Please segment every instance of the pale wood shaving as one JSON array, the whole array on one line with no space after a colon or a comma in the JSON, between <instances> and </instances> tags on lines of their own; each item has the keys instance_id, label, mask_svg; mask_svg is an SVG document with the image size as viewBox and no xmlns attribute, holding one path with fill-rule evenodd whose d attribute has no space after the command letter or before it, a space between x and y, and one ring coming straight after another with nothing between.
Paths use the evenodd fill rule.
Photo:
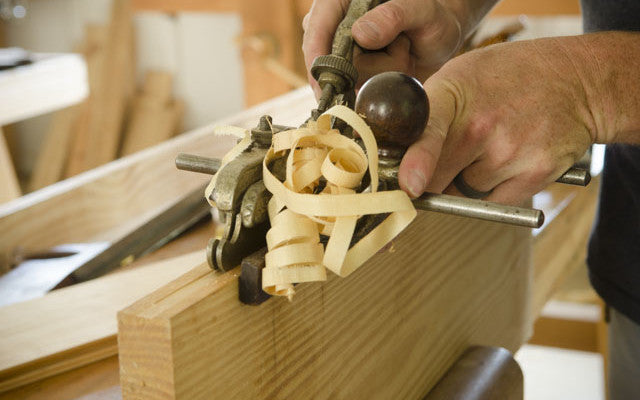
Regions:
<instances>
[{"instance_id":1,"label":"pale wood shaving","mask_svg":"<svg viewBox=\"0 0 640 400\"><path fill-rule=\"evenodd\" d=\"M328 110L315 122L310 122L307 127L275 133L263 163L263 179L265 186L273 195L268 206L271 227L266 236L268 249L263 272L263 290L272 295L292 297L295 292L293 284L326 280L326 268L343 277L348 276L401 232L416 217L416 211L407 194L399 190L378 192L378 164L377 145L373 133L361 117L345 106L337 105ZM353 246L349 248L358 219L363 215L390 213L387 218ZM216 133L232 134L243 138L222 160L222 168L250 145L250 137L247 131L234 127L221 127ZM365 151L354 141L331 128L331 117L341 119L358 133L364 144ZM268 168L271 161L286 155L286 179L281 183ZM368 169L371 185L364 193L355 193ZM215 184L215 175L205 193L207 200L215 206L209 198ZM323 177L327 186L319 193L314 194ZM320 243L320 233L329 237L326 248Z\"/></svg>"}]
</instances>

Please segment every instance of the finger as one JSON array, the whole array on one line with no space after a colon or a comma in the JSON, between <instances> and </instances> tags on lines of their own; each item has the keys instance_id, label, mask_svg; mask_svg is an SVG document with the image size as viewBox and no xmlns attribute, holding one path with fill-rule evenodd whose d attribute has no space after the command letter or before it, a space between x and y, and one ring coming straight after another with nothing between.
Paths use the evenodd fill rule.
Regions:
<instances>
[{"instance_id":1,"label":"finger","mask_svg":"<svg viewBox=\"0 0 640 400\"><path fill-rule=\"evenodd\" d=\"M324 1L315 1L310 10L303 20L303 26L304 32L302 49L307 70L309 72L314 59L318 56L330 53L332 40L337 27L344 16L349 2L348 0L326 0ZM314 90L319 89L312 76L308 73L309 81L315 86Z\"/></svg>"},{"instance_id":2,"label":"finger","mask_svg":"<svg viewBox=\"0 0 640 400\"><path fill-rule=\"evenodd\" d=\"M422 194L433 175L449 129L455 117L457 100L449 85L443 84L443 81L430 79L424 85L430 100L431 107L429 120L424 132L418 141L409 147L403 158L399 168L398 178L400 187L414 198Z\"/></svg>"},{"instance_id":3,"label":"finger","mask_svg":"<svg viewBox=\"0 0 640 400\"><path fill-rule=\"evenodd\" d=\"M463 184L471 188L475 192L490 192L501 183L506 181L513 177L517 173L518 169L511 159L503 161L497 161L496 156L486 156L473 162L457 173L453 172L454 176L443 193L450 194L461 194L456 185L452 181L456 179L461 179Z\"/></svg>"},{"instance_id":4,"label":"finger","mask_svg":"<svg viewBox=\"0 0 640 400\"><path fill-rule=\"evenodd\" d=\"M389 44L402 32L419 31L423 34L431 36L433 40L444 37L443 33L449 25L459 25L455 16L437 1L403 0L391 0L372 9L355 22L352 28L353 38L363 47L369 49L379 49ZM435 40L430 47L438 44Z\"/></svg>"},{"instance_id":5,"label":"finger","mask_svg":"<svg viewBox=\"0 0 640 400\"><path fill-rule=\"evenodd\" d=\"M406 35L401 34L383 51L368 52L354 51L354 64L358 71L358 88L369 78L377 74L388 71L396 71L405 73L409 75L413 75L413 71L410 53L410 42Z\"/></svg>"},{"instance_id":6,"label":"finger","mask_svg":"<svg viewBox=\"0 0 640 400\"><path fill-rule=\"evenodd\" d=\"M534 183L530 174L526 173L523 173L508 180L495 187L494 191L484 200L498 203L517 206L521 206L531 198L535 194L544 189L546 183L538 182Z\"/></svg>"}]
</instances>

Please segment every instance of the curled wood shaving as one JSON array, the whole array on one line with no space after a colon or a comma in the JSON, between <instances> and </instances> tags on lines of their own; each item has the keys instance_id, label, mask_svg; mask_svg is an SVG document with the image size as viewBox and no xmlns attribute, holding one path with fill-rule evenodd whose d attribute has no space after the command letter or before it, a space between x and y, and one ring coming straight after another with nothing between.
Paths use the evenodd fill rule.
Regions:
<instances>
[{"instance_id":1,"label":"curled wood shaving","mask_svg":"<svg viewBox=\"0 0 640 400\"><path fill-rule=\"evenodd\" d=\"M265 258L266 266L263 272L263 290L269 294L292 297L294 293L293 283L326 280L326 268L343 277L352 273L404 229L415 218L416 212L408 196L400 190L378 192L378 173L377 146L372 132L363 120L351 109L339 105L331 108L320 117L316 123L304 128L274 134L272 146L265 157L263 167L263 180L266 187L273 195L269 205L271 228L267 234L268 253ZM348 248L359 216L380 213L391 213L386 219L352 247ZM341 119L358 132L365 145L366 152L352 140L330 128L332 116ZM279 181L268 168L271 161L285 155L288 150L285 182ZM368 169L371 183L369 192L355 193ZM320 233L330 237L325 249L320 243ZM315 194L322 177L327 182L321 193Z\"/></svg>"},{"instance_id":2,"label":"curled wood shaving","mask_svg":"<svg viewBox=\"0 0 640 400\"><path fill-rule=\"evenodd\" d=\"M399 190L378 192L378 158L375 137L362 118L345 106L337 105L326 111L315 123L311 122L304 128L279 132L273 136L272 144L263 161L263 179L265 186L273 195L268 206L271 227L266 236L268 250L263 271L263 290L272 295L293 297L295 283L326 280L326 268L343 278L351 274L372 256L382 249L410 223L417 214L407 194ZM246 149L251 143L248 131L235 127L221 127L216 129L216 134L231 134L243 139L222 159L221 169ZM349 249L358 219L363 215L389 213L388 217ZM331 117L340 119L352 127L359 135L365 146L365 151L355 142L331 128ZM286 156L286 178L284 183L277 179L269 168L270 161ZM368 170L371 184L364 193L355 193ZM206 199L215 206L209 198L217 180L215 175L205 192ZM329 237L326 247L320 243L320 233ZM327 183L317 194L321 180Z\"/></svg>"}]
</instances>

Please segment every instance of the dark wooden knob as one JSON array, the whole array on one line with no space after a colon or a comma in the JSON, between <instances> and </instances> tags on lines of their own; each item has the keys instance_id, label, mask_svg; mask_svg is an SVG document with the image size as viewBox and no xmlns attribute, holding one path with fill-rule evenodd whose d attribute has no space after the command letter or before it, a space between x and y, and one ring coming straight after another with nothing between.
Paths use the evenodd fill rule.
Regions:
<instances>
[{"instance_id":1,"label":"dark wooden knob","mask_svg":"<svg viewBox=\"0 0 640 400\"><path fill-rule=\"evenodd\" d=\"M376 137L380 147L392 147L405 149L419 138L425 128L429 114L429 103L426 93L418 80L400 72L384 72L369 79L361 88L356 99L355 109L357 113L365 116L365 120L371 128Z\"/></svg>"}]
</instances>

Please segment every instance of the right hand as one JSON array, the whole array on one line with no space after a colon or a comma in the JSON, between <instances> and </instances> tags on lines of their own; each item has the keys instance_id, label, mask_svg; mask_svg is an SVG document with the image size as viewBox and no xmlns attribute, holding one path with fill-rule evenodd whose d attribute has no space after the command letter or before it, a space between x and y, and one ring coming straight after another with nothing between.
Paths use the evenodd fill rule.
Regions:
<instances>
[{"instance_id":1,"label":"right hand","mask_svg":"<svg viewBox=\"0 0 640 400\"><path fill-rule=\"evenodd\" d=\"M465 21L460 21L461 10L454 11L452 4L462 4L455 1L444 2L436 0L390 0L372 9L354 23L351 34L359 46L372 52L355 51L354 56L354 63L359 73L358 87L371 76L386 71L400 71L424 81L447 61L454 56L464 41L462 25ZM330 53L334 32L348 10L349 0L315 0L303 23L304 35L302 47L308 72L315 57ZM319 97L319 87L309 73L309 81Z\"/></svg>"}]
</instances>

